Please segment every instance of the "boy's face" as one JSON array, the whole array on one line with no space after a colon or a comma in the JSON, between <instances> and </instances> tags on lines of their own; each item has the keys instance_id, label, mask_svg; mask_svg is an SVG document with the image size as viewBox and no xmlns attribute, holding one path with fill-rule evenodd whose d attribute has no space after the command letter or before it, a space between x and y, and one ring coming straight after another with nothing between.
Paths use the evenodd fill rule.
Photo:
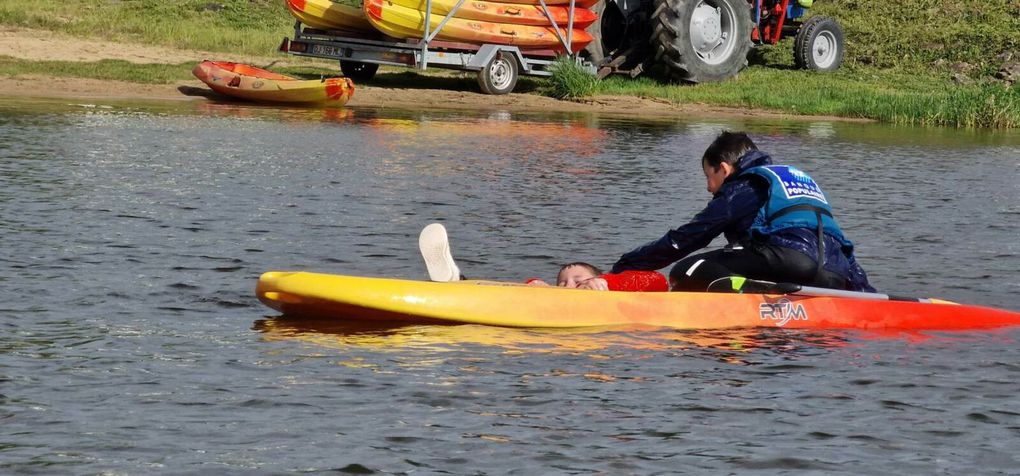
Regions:
<instances>
[{"instance_id":1,"label":"boy's face","mask_svg":"<svg viewBox=\"0 0 1020 476\"><path fill-rule=\"evenodd\" d=\"M719 168L714 168L703 160L703 168L707 183L707 189L710 194L715 195L721 187L726 178L735 170L733 166L725 162L720 163Z\"/></svg>"},{"instance_id":2,"label":"boy's face","mask_svg":"<svg viewBox=\"0 0 1020 476\"><path fill-rule=\"evenodd\" d=\"M595 273L594 273L586 267L575 265L561 270L557 277L557 286L571 288L576 288L580 282L596 277Z\"/></svg>"}]
</instances>

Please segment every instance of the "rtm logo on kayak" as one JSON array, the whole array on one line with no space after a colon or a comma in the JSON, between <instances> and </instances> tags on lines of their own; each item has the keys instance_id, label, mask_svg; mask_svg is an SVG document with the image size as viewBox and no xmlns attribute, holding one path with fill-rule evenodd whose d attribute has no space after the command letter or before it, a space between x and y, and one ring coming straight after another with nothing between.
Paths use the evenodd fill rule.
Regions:
<instances>
[{"instance_id":1,"label":"rtm logo on kayak","mask_svg":"<svg viewBox=\"0 0 1020 476\"><path fill-rule=\"evenodd\" d=\"M759 312L761 320L770 320L775 321L775 325L780 327L784 326L791 321L798 320L808 321L808 316L802 304L792 302L786 298L782 298L774 303L761 303L759 306Z\"/></svg>"}]
</instances>

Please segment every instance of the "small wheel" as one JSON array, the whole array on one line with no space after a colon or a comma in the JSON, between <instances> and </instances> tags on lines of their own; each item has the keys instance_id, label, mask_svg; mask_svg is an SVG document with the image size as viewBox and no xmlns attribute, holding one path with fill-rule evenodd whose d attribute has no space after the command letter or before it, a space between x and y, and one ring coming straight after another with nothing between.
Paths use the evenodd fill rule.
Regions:
<instances>
[{"instance_id":1,"label":"small wheel","mask_svg":"<svg viewBox=\"0 0 1020 476\"><path fill-rule=\"evenodd\" d=\"M340 60L340 69L344 76L354 80L369 80L373 78L379 67L379 65L374 63L365 63L347 60Z\"/></svg>"},{"instance_id":2,"label":"small wheel","mask_svg":"<svg viewBox=\"0 0 1020 476\"><path fill-rule=\"evenodd\" d=\"M510 54L506 54L499 52L495 56L478 74L478 83L483 93L497 95L507 94L513 90L518 80L518 68L516 60Z\"/></svg>"},{"instance_id":3,"label":"small wheel","mask_svg":"<svg viewBox=\"0 0 1020 476\"><path fill-rule=\"evenodd\" d=\"M797 33L794 44L794 57L796 65L801 68L825 72L833 71L839 68L843 60L845 50L843 30L834 19L827 17L812 17L803 24Z\"/></svg>"}]
</instances>

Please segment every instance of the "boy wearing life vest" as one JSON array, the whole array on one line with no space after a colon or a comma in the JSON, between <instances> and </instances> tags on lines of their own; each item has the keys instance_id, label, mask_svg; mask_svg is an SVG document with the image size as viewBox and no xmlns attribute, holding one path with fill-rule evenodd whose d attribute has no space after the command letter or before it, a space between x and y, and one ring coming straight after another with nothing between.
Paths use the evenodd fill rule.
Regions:
<instances>
[{"instance_id":1,"label":"boy wearing life vest","mask_svg":"<svg viewBox=\"0 0 1020 476\"><path fill-rule=\"evenodd\" d=\"M856 262L851 241L845 237L833 216L828 200L818 185L805 173L791 166L773 164L769 155L759 150L745 133L722 132L705 151L702 160L708 190L714 197L690 222L668 232L662 237L622 255L612 268L612 274L632 270L656 270L677 262L670 272L670 285L673 290L690 291L716 290L721 282L727 290L741 292L762 292L761 284L750 280L792 283L811 286L856 291L874 292L863 269ZM723 234L729 243L725 248L694 255L690 254L707 246L718 234Z\"/></svg>"}]
</instances>

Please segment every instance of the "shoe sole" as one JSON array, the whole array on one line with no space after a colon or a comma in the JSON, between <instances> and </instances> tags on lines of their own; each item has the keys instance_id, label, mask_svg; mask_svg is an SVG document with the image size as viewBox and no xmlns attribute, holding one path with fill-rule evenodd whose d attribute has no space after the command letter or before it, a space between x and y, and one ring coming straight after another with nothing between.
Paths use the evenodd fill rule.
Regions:
<instances>
[{"instance_id":1,"label":"shoe sole","mask_svg":"<svg viewBox=\"0 0 1020 476\"><path fill-rule=\"evenodd\" d=\"M446 230L444 226L438 223L434 223L424 227L419 237L419 247L426 264L429 276L432 281L443 282L456 281L460 279L460 272L451 254Z\"/></svg>"}]
</instances>

